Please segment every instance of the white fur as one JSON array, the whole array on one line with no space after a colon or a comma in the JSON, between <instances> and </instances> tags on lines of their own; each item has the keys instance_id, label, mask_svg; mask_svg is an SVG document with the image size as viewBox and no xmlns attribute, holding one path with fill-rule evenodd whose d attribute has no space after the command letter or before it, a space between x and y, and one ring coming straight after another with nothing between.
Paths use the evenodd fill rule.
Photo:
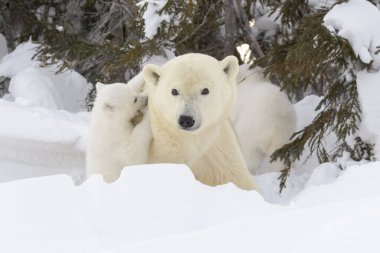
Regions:
<instances>
[{"instance_id":1,"label":"white fur","mask_svg":"<svg viewBox=\"0 0 380 253\"><path fill-rule=\"evenodd\" d=\"M149 154L149 162L154 163L183 163L189 166L198 180L209 185L217 185L232 182L242 189L253 189L254 185L246 165L233 129L229 121L229 117L236 99L236 78L238 71L237 59L231 56L219 61L209 56L198 54L187 54L171 60L161 67L154 65L147 65L143 70L144 79L148 85L149 99L149 107L153 139ZM186 130L179 125L178 120L181 115L192 116L195 122L194 126ZM201 91L206 88L210 90L208 95L202 95ZM172 95L172 89L177 89L180 94L176 96Z\"/></svg>"},{"instance_id":2,"label":"white fur","mask_svg":"<svg viewBox=\"0 0 380 253\"><path fill-rule=\"evenodd\" d=\"M138 125L134 127L130 120L146 107L146 99L138 94L130 87L124 84L118 83L107 85L97 83L97 96L93 107L86 161L87 165L87 174L102 174L105 181L110 182L114 181L118 178L123 167L129 165L142 164L147 161L148 152L151 139L149 116L146 114L143 119Z\"/></svg>"},{"instance_id":3,"label":"white fur","mask_svg":"<svg viewBox=\"0 0 380 253\"><path fill-rule=\"evenodd\" d=\"M285 93L281 92L279 87L271 83L264 78L260 71L243 71L243 77L241 82L238 86L238 95L237 102L231 117L241 144L243 153L249 169L252 174L256 174L271 171L278 171L284 168L283 164L279 162L270 163L270 155L277 149L289 142L290 137L294 133L296 125L296 115L293 107Z\"/></svg>"}]
</instances>

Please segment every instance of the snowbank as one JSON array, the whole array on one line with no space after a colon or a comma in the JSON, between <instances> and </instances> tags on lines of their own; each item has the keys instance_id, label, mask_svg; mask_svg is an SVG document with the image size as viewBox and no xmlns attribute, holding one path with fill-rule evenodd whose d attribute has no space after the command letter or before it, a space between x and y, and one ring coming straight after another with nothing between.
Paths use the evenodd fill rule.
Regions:
<instances>
[{"instance_id":1,"label":"snowbank","mask_svg":"<svg viewBox=\"0 0 380 253\"><path fill-rule=\"evenodd\" d=\"M88 93L88 84L85 78L75 71L67 71L57 74L58 68L54 66L43 68L37 66L33 66L27 68L16 75L11 80L9 90L10 95L19 103L31 106L40 107L58 110L64 110L72 112L86 111L86 102L85 100Z\"/></svg>"},{"instance_id":2,"label":"snowbank","mask_svg":"<svg viewBox=\"0 0 380 253\"><path fill-rule=\"evenodd\" d=\"M1 59L0 64L0 76L5 76L11 78L9 89L10 97L18 103L25 105L45 108L66 110L72 112L77 112L86 110L85 100L88 93L89 86L85 78L75 71L67 71L57 74L58 66L54 65L45 68L39 67L39 62L31 59L36 54L36 49L39 45L29 41L19 45L15 50Z\"/></svg>"},{"instance_id":3,"label":"snowbank","mask_svg":"<svg viewBox=\"0 0 380 253\"><path fill-rule=\"evenodd\" d=\"M0 182L18 179L28 177L32 177L54 174L62 174L66 173L73 176L74 181L79 182L83 176L84 168L84 153L89 122L89 113L85 112L74 114L69 112L52 110L40 108L31 108L0 99L0 113L1 117L0 132Z\"/></svg>"},{"instance_id":4,"label":"snowbank","mask_svg":"<svg viewBox=\"0 0 380 253\"><path fill-rule=\"evenodd\" d=\"M349 0L333 7L326 15L324 18L324 25L332 32L348 40L354 52L360 58L362 62L367 63L373 62L375 68L380 68L380 55L375 53L380 45L380 33L377 31L380 26L380 10L367 0Z\"/></svg>"},{"instance_id":5,"label":"snowbank","mask_svg":"<svg viewBox=\"0 0 380 253\"><path fill-rule=\"evenodd\" d=\"M40 108L30 108L0 99L0 114L2 118L2 121L0 125L0 136L6 137L10 139L18 139L45 142L74 143L78 143L79 147L83 147L83 142L80 146L81 141L80 140L87 130L89 121L88 116L89 113L84 113L74 114L64 111L56 111Z\"/></svg>"},{"instance_id":6,"label":"snowbank","mask_svg":"<svg viewBox=\"0 0 380 253\"><path fill-rule=\"evenodd\" d=\"M93 177L80 186L73 186L71 180L64 176L54 176L24 180L0 184L0 197L2 204L0 211L0 224L1 252L13 253L20 252L40 253L49 252L129 252L219 252L328 252L379 252L380 248L377 236L380 232L380 163L372 163L367 165L348 168L334 184L310 188L302 193L289 207L282 207L269 204L255 191L243 191L230 184L217 187L208 187L197 182L188 168L181 165L152 165L127 167L117 182L108 185L102 182L100 177Z\"/></svg>"}]
</instances>

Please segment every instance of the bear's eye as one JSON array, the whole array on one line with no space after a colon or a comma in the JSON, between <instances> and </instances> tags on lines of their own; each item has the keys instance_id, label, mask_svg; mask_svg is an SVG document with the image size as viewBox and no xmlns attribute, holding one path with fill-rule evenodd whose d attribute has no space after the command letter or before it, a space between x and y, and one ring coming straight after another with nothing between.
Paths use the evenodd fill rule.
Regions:
<instances>
[{"instance_id":1,"label":"bear's eye","mask_svg":"<svg viewBox=\"0 0 380 253\"><path fill-rule=\"evenodd\" d=\"M202 88L201 95L205 95L209 94L209 90L206 88L204 88L203 90Z\"/></svg>"},{"instance_id":2,"label":"bear's eye","mask_svg":"<svg viewBox=\"0 0 380 253\"><path fill-rule=\"evenodd\" d=\"M174 97L175 96L179 95L179 93L177 89L172 89L171 93Z\"/></svg>"},{"instance_id":3,"label":"bear's eye","mask_svg":"<svg viewBox=\"0 0 380 253\"><path fill-rule=\"evenodd\" d=\"M134 100L134 103L138 102L137 101L137 96Z\"/></svg>"}]
</instances>

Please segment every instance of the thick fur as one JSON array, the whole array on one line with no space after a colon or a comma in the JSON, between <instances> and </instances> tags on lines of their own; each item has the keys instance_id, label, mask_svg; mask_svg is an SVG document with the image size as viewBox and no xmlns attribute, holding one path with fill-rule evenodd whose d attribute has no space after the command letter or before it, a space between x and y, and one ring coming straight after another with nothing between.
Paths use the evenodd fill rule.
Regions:
<instances>
[{"instance_id":1,"label":"thick fur","mask_svg":"<svg viewBox=\"0 0 380 253\"><path fill-rule=\"evenodd\" d=\"M145 115L140 123L135 126L132 120L142 113L147 103L146 98L138 94L130 87L125 84L117 83L109 85L104 85L98 82L97 87L97 95L92 113L91 125L89 136L89 144L87 149L86 166L88 175L95 174L101 174L106 182L112 182L119 178L123 166L141 164L146 163L151 137L149 118L148 114Z\"/></svg>"},{"instance_id":2,"label":"thick fur","mask_svg":"<svg viewBox=\"0 0 380 253\"><path fill-rule=\"evenodd\" d=\"M277 149L289 142L291 135L295 132L296 124L296 115L293 107L285 93L281 92L279 87L274 85L265 79L260 71L256 70L255 72L251 71L246 71L244 79L238 86L238 99L231 118L233 122L242 147L243 154L248 165L249 169L252 174L257 174L272 171L278 171L284 168L283 164L279 162L270 163L270 155Z\"/></svg>"},{"instance_id":3,"label":"thick fur","mask_svg":"<svg viewBox=\"0 0 380 253\"><path fill-rule=\"evenodd\" d=\"M150 119L153 136L148 159L149 163L183 163L189 166L198 180L205 184L213 186L231 182L243 189L255 189L252 179L246 165L233 129L229 121L229 116L233 108L236 98L236 77L239 69L237 59L232 56L226 57L223 61L218 61L212 57L200 54L187 54L171 60L161 67L154 65L147 65L143 71L144 79L148 86ZM194 120L194 125L190 128L184 129L179 122L181 115L191 116ZM201 94L204 89L208 89L209 94ZM177 91L178 95L173 95L173 89Z\"/></svg>"}]
</instances>

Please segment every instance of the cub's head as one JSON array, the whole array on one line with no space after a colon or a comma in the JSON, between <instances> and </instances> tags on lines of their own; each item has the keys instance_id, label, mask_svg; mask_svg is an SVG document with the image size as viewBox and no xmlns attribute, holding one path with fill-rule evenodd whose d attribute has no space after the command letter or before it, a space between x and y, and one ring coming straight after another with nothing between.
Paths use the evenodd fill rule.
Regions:
<instances>
[{"instance_id":1,"label":"cub's head","mask_svg":"<svg viewBox=\"0 0 380 253\"><path fill-rule=\"evenodd\" d=\"M142 110L146 107L147 103L147 98L141 95L127 85L122 83L118 83L110 84L106 85L98 82L96 85L97 94L94 105L94 110L101 111L111 116L111 117L116 114L124 119L130 120L142 113Z\"/></svg>"},{"instance_id":2,"label":"cub's head","mask_svg":"<svg viewBox=\"0 0 380 253\"><path fill-rule=\"evenodd\" d=\"M143 71L143 76L148 87L149 97L149 107L152 112L156 114L169 125L179 130L193 132L201 130L221 123L227 119L231 111L236 98L236 78L239 68L237 59L233 56L229 56L219 62L215 58L201 54L186 54L171 60L161 67L150 64L146 66Z\"/></svg>"}]
</instances>

